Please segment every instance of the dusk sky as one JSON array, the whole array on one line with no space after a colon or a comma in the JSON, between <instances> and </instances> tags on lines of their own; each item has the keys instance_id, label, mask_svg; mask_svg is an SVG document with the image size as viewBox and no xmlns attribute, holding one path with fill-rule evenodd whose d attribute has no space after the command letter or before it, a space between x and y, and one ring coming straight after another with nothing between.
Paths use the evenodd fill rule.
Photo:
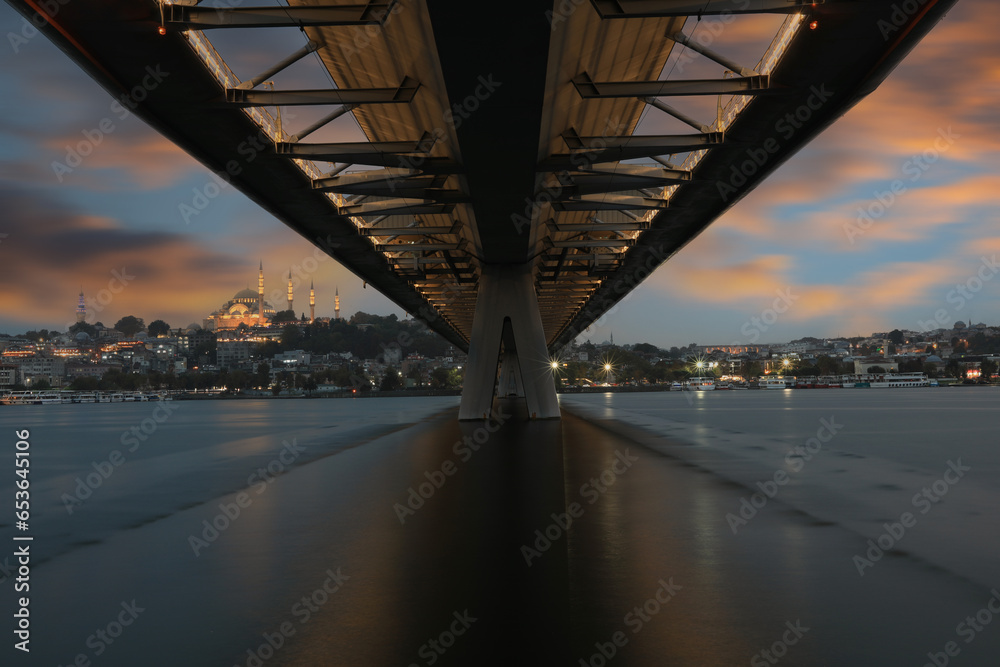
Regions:
<instances>
[{"instance_id":1,"label":"dusk sky","mask_svg":"<svg viewBox=\"0 0 1000 667\"><path fill-rule=\"evenodd\" d=\"M943 309L947 326L958 320L1000 324L1000 266L992 263L1000 242L1000 46L988 17L995 12L988 0L963 0L890 76L885 83L656 272L580 339L649 342L662 346L783 341L803 336L852 336L896 328L918 329ZM63 330L73 320L79 289L92 296L109 287L115 270L133 277L95 317L109 326L125 314L164 320L176 327L200 321L243 287L256 287L258 261L264 261L266 295L280 307L290 265L318 267L296 289L296 311L308 311L308 280L316 281L317 315L332 316L334 287L339 287L345 316L362 311L403 316L403 311L331 259L315 262L315 247L229 187L187 224L178 209L208 182L209 171L135 117L121 118L111 110L112 98L41 34L13 45L8 33L20 33L25 21L5 4L0 6L2 106L0 257L0 332L19 333L36 327ZM106 117L115 127L71 173L57 174L51 166ZM795 298L771 326L751 325L783 292ZM878 198L896 182L895 201L883 208ZM727 43L738 49L742 30L733 25ZM973 278L967 298L953 291ZM859 223L859 209L870 210L872 217ZM653 132L654 119L639 129Z\"/></svg>"}]
</instances>

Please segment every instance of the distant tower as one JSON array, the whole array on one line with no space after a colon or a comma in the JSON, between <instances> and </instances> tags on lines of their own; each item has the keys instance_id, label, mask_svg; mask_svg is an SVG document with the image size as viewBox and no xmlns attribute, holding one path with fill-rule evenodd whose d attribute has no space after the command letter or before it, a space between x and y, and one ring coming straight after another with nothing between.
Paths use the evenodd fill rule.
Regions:
<instances>
[{"instance_id":1,"label":"distant tower","mask_svg":"<svg viewBox=\"0 0 1000 667\"><path fill-rule=\"evenodd\" d=\"M315 321L315 298L314 285L311 280L310 291L310 321L311 323Z\"/></svg>"},{"instance_id":2,"label":"distant tower","mask_svg":"<svg viewBox=\"0 0 1000 667\"><path fill-rule=\"evenodd\" d=\"M335 287L335 319L338 320L340 319L340 305L339 288Z\"/></svg>"},{"instance_id":3,"label":"distant tower","mask_svg":"<svg viewBox=\"0 0 1000 667\"><path fill-rule=\"evenodd\" d=\"M289 271L288 289L287 294L288 310L293 311L293 293L292 278L291 271Z\"/></svg>"},{"instance_id":4,"label":"distant tower","mask_svg":"<svg viewBox=\"0 0 1000 667\"><path fill-rule=\"evenodd\" d=\"M85 321L87 312L86 307L83 290L81 286L81 291L79 294L79 298L78 305L76 309L76 318L78 323L82 323Z\"/></svg>"},{"instance_id":5,"label":"distant tower","mask_svg":"<svg viewBox=\"0 0 1000 667\"><path fill-rule=\"evenodd\" d=\"M264 321L264 277L262 265L262 260L261 260L259 269L258 286L258 304L259 308L258 317L258 325L263 327Z\"/></svg>"}]
</instances>

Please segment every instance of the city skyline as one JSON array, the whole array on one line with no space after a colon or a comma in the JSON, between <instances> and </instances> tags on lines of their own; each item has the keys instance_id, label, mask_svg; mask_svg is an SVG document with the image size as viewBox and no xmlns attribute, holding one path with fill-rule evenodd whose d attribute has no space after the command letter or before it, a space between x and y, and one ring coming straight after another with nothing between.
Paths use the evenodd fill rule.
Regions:
<instances>
[{"instance_id":1,"label":"city skyline","mask_svg":"<svg viewBox=\"0 0 1000 667\"><path fill-rule=\"evenodd\" d=\"M715 344L749 344L807 336L846 337L895 328L919 329L922 322L950 326L956 320L988 321L1000 308L994 254L1000 247L992 227L998 222L1000 131L990 84L998 81L993 33L980 17L986 6L983 0L964 1L918 46L880 88L799 153L656 272L579 338L602 341L614 330L618 338L668 347L703 341ZM0 330L63 329L71 322L81 280L86 294L121 286L98 319L107 324L155 305L159 317L178 327L199 321L238 289L252 286L259 256L268 257L268 284L281 285L279 266L300 267L300 295L312 280L317 286L317 314L332 317L332 291L336 286L352 312L405 315L401 309L233 189L213 179L209 171L124 110L44 37L9 42L0 73L6 87L2 194L7 215L0 232L0 271L4 284ZM731 25L727 46L758 41L764 18ZM21 34L24 20L4 5L0 14L4 34ZM83 142L88 154L71 167L71 152ZM97 131L106 118L113 129Z\"/></svg>"}]
</instances>

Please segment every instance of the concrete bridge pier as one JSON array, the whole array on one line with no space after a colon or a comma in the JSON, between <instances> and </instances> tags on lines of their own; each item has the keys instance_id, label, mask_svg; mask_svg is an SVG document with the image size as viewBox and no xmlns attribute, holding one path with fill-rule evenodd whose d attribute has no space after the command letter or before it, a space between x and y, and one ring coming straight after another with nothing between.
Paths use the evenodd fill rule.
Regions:
<instances>
[{"instance_id":1,"label":"concrete bridge pier","mask_svg":"<svg viewBox=\"0 0 1000 667\"><path fill-rule=\"evenodd\" d=\"M529 417L533 419L558 419L560 415L545 338L529 265L485 265L481 275L459 415L460 420L484 419L490 412L497 392L498 365L500 361L499 395L523 397Z\"/></svg>"}]
</instances>

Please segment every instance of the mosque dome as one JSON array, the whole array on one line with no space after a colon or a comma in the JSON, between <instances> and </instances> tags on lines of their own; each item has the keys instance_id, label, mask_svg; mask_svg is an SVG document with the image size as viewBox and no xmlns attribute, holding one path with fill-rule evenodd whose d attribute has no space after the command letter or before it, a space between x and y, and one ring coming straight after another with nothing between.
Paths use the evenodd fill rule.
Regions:
<instances>
[{"instance_id":1,"label":"mosque dome","mask_svg":"<svg viewBox=\"0 0 1000 667\"><path fill-rule=\"evenodd\" d=\"M233 300L250 299L258 299L258 293L248 288L244 288L246 289L241 290L234 295Z\"/></svg>"}]
</instances>

